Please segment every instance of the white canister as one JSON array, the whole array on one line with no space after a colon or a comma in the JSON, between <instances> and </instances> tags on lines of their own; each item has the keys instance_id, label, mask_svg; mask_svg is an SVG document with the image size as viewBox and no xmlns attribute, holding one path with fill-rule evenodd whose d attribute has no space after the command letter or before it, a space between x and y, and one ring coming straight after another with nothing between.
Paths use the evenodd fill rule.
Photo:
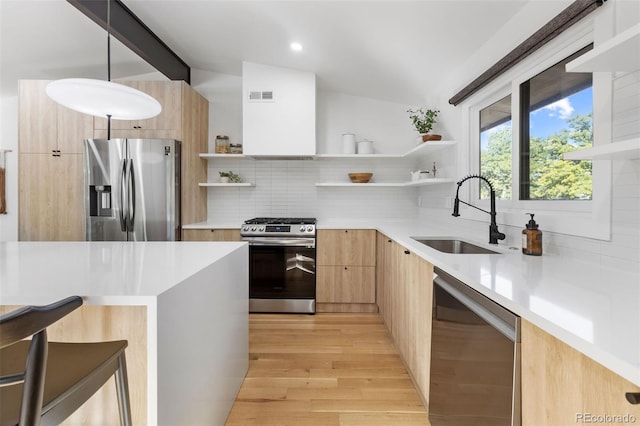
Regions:
<instances>
[{"instance_id":1,"label":"white canister","mask_svg":"<svg viewBox=\"0 0 640 426\"><path fill-rule=\"evenodd\" d=\"M356 152L356 146L355 135L350 133L346 134L342 135L343 146L342 150L343 154L355 154Z\"/></svg>"},{"instance_id":2,"label":"white canister","mask_svg":"<svg viewBox=\"0 0 640 426\"><path fill-rule=\"evenodd\" d=\"M357 144L357 153L360 154L373 154L373 142L369 140L365 140L363 141L359 141Z\"/></svg>"}]
</instances>

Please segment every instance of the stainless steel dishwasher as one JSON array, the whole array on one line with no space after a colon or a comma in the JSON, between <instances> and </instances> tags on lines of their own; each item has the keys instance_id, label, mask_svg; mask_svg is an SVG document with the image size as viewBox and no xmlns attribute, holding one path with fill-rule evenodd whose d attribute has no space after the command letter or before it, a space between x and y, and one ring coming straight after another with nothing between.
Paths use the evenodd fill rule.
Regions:
<instances>
[{"instance_id":1,"label":"stainless steel dishwasher","mask_svg":"<svg viewBox=\"0 0 640 426\"><path fill-rule=\"evenodd\" d=\"M487 426L509 425L517 426L521 425L520 358L520 317L509 311L445 272L435 268L432 329L429 406L429 418L432 426L444 425Z\"/></svg>"}]
</instances>

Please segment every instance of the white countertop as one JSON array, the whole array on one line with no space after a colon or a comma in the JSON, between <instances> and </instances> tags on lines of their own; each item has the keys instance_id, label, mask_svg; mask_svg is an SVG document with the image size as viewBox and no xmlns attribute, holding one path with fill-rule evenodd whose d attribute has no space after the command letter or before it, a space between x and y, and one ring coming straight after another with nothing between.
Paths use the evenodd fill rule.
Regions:
<instances>
[{"instance_id":1,"label":"white countertop","mask_svg":"<svg viewBox=\"0 0 640 426\"><path fill-rule=\"evenodd\" d=\"M537 256L522 255L521 250L511 250L504 245L493 246L487 243L488 235L482 235L485 239L469 237L450 227L421 221L400 220L350 221L329 220L318 222L318 229L346 228L353 229L376 229L431 263L564 342L640 387L640 275L548 254ZM410 237L455 237L501 252L500 254L445 254L415 241Z\"/></svg>"},{"instance_id":2,"label":"white countertop","mask_svg":"<svg viewBox=\"0 0 640 426\"><path fill-rule=\"evenodd\" d=\"M247 243L241 242L212 243L208 242L0 242L0 304L46 304L71 295L82 295L88 304L111 304L134 305L145 303Z\"/></svg>"}]
</instances>

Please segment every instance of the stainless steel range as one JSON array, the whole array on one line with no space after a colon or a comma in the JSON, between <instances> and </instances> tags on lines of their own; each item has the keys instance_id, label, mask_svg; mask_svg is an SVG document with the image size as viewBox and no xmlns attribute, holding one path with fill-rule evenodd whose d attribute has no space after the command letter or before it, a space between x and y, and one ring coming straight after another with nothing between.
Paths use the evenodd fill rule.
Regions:
<instances>
[{"instance_id":1,"label":"stainless steel range","mask_svg":"<svg viewBox=\"0 0 640 426\"><path fill-rule=\"evenodd\" d=\"M249 242L249 311L256 313L315 313L316 283L316 218L278 218L260 217L244 221L240 231L243 240Z\"/></svg>"}]
</instances>

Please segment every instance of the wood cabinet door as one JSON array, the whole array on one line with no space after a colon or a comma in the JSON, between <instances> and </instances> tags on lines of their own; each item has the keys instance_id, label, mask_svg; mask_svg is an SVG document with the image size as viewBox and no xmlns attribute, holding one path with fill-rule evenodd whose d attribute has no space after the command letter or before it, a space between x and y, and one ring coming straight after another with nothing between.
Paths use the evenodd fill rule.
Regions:
<instances>
[{"instance_id":1,"label":"wood cabinet door","mask_svg":"<svg viewBox=\"0 0 640 426\"><path fill-rule=\"evenodd\" d=\"M18 87L19 93L18 120L19 152L24 153L47 153L51 154L53 150L57 150L57 128L58 124L57 111L57 104L46 95L46 86L51 81L45 80L20 80Z\"/></svg>"},{"instance_id":2,"label":"wood cabinet door","mask_svg":"<svg viewBox=\"0 0 640 426\"><path fill-rule=\"evenodd\" d=\"M141 129L170 130L168 129L181 130L182 104L182 81L138 81L137 88L155 98L162 106L162 111L157 116L144 120L139 120L137 124Z\"/></svg>"},{"instance_id":3,"label":"wood cabinet door","mask_svg":"<svg viewBox=\"0 0 640 426\"><path fill-rule=\"evenodd\" d=\"M430 365L431 319L433 291L433 265L408 250L394 241L390 243L388 238L378 240L380 244L386 245L386 254L384 291L383 296L386 308L385 321L396 346L401 354L413 378L424 401L428 401Z\"/></svg>"},{"instance_id":4,"label":"wood cabinet door","mask_svg":"<svg viewBox=\"0 0 640 426\"><path fill-rule=\"evenodd\" d=\"M240 230L238 229L182 229L182 237L183 241L241 241Z\"/></svg>"},{"instance_id":5,"label":"wood cabinet door","mask_svg":"<svg viewBox=\"0 0 640 426\"><path fill-rule=\"evenodd\" d=\"M117 83L135 88L152 96L162 105L162 111L155 117L144 120L111 120L112 137L121 137L123 136L114 136L113 130L174 130L179 132L181 128L182 106L181 81L123 81ZM94 125L96 130L102 130L107 129L107 119L96 117ZM149 136L135 135L127 134L123 137L160 137L155 135Z\"/></svg>"},{"instance_id":6,"label":"wood cabinet door","mask_svg":"<svg viewBox=\"0 0 640 426\"><path fill-rule=\"evenodd\" d=\"M317 266L316 298L318 303L375 303L375 268L370 266Z\"/></svg>"},{"instance_id":7,"label":"wood cabinet door","mask_svg":"<svg viewBox=\"0 0 640 426\"><path fill-rule=\"evenodd\" d=\"M22 153L19 157L19 207L20 211L19 220L19 239L25 241L83 241L85 237L85 230L82 154L64 154L55 157L50 154L32 154Z\"/></svg>"},{"instance_id":8,"label":"wood cabinet door","mask_svg":"<svg viewBox=\"0 0 640 426\"><path fill-rule=\"evenodd\" d=\"M553 425L572 425L585 423L632 424L640 420L640 405L632 405L625 398L625 392L640 392L640 388L527 321L522 320L521 326L522 416L522 426ZM620 416L627 416L627 420L598 421L594 418L599 415ZM630 416L636 417L634 421L629 421Z\"/></svg>"},{"instance_id":9,"label":"wood cabinet door","mask_svg":"<svg viewBox=\"0 0 640 426\"><path fill-rule=\"evenodd\" d=\"M340 230L319 230L317 237L318 254L317 265L344 265L375 266L375 230L360 230L342 229Z\"/></svg>"},{"instance_id":10,"label":"wood cabinet door","mask_svg":"<svg viewBox=\"0 0 640 426\"><path fill-rule=\"evenodd\" d=\"M77 112L62 106L57 106L57 148L64 154L83 154L83 140L93 138L93 127L94 117L90 115Z\"/></svg>"},{"instance_id":11,"label":"wood cabinet door","mask_svg":"<svg viewBox=\"0 0 640 426\"><path fill-rule=\"evenodd\" d=\"M387 274L388 264L387 260L388 252L388 247L390 244L390 239L385 235L377 231L376 236L376 302L378 306L379 312L387 327L389 323L388 315L389 317L387 290L388 292Z\"/></svg>"}]
</instances>

